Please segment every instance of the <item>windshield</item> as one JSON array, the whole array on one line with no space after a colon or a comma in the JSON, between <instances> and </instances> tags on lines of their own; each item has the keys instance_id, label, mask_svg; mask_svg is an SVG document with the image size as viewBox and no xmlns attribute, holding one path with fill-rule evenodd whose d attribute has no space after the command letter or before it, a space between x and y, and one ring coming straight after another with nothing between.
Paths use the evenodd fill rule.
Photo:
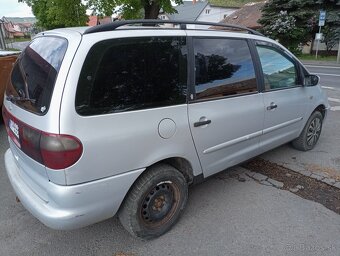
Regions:
<instances>
[{"instance_id":1,"label":"windshield","mask_svg":"<svg viewBox=\"0 0 340 256\"><path fill-rule=\"evenodd\" d=\"M13 103L32 112L43 115L48 111L56 79L63 59L67 48L67 40L62 38L52 37L41 37L33 40L27 48L22 53L19 57L12 71L11 78L7 86L6 94Z\"/></svg>"}]
</instances>

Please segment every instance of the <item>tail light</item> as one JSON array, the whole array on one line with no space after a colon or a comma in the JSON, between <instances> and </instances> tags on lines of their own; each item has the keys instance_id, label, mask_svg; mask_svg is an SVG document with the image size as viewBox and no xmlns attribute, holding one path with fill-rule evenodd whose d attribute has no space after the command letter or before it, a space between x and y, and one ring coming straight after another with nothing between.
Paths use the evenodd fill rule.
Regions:
<instances>
[{"instance_id":1,"label":"tail light","mask_svg":"<svg viewBox=\"0 0 340 256\"><path fill-rule=\"evenodd\" d=\"M81 157L83 150L80 140L73 136L59 134L47 133L34 128L22 122L10 114L3 105L3 115L4 121L8 135L23 152L33 159L49 168L57 170L64 169L76 163ZM10 124L10 123L15 124L13 129ZM17 127L17 131L13 130Z\"/></svg>"}]
</instances>

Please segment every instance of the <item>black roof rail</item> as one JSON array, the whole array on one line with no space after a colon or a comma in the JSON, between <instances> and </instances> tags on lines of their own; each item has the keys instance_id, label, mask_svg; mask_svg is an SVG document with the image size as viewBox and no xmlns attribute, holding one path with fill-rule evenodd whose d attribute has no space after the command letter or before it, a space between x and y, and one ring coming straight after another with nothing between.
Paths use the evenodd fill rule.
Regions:
<instances>
[{"instance_id":1,"label":"black roof rail","mask_svg":"<svg viewBox=\"0 0 340 256\"><path fill-rule=\"evenodd\" d=\"M168 20L148 19L144 19L142 20L129 20L115 21L111 23L100 25L95 26L87 29L84 33L84 34L88 34L100 32L111 31L123 26L128 25L138 24L145 25L170 24L179 25L181 30L182 29L187 29L187 25L189 24L196 25L204 25L216 27L227 28L242 30L246 30L248 33L256 35L263 36L262 34L252 29L243 26L231 24L216 23L208 22L192 21L176 20L172 21Z\"/></svg>"}]
</instances>

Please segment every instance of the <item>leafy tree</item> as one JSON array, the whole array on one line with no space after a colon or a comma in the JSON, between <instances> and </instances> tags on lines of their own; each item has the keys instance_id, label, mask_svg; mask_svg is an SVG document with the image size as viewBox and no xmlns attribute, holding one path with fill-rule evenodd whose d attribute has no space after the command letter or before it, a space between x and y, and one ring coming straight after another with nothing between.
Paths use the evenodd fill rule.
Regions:
<instances>
[{"instance_id":1,"label":"leafy tree","mask_svg":"<svg viewBox=\"0 0 340 256\"><path fill-rule=\"evenodd\" d=\"M337 0L269 0L262 9L262 17L259 21L263 26L262 32L273 39L278 40L289 49L295 53L301 52L301 46L311 41L318 30L318 19L320 10L326 10L326 25L329 29L330 37L333 38L332 35L336 35L340 27L340 5L337 5Z\"/></svg>"},{"instance_id":2,"label":"leafy tree","mask_svg":"<svg viewBox=\"0 0 340 256\"><path fill-rule=\"evenodd\" d=\"M147 19L157 19L158 16L161 9L167 13L173 13L176 11L171 4L171 0L88 0L88 7L93 10L97 14L108 15L112 15L114 11L117 6L120 6L119 10L115 10L122 13L123 17L126 19L133 19L145 17L143 18ZM174 0L173 2L177 4L181 4L183 0Z\"/></svg>"},{"instance_id":3,"label":"leafy tree","mask_svg":"<svg viewBox=\"0 0 340 256\"><path fill-rule=\"evenodd\" d=\"M327 54L330 55L331 51L335 45L339 42L340 38L340 10L330 10L326 15L326 20L325 25L322 29L323 37L324 35L322 42L325 43L326 47Z\"/></svg>"},{"instance_id":4,"label":"leafy tree","mask_svg":"<svg viewBox=\"0 0 340 256\"><path fill-rule=\"evenodd\" d=\"M88 18L86 14L86 5L82 4L80 0L19 0L20 2L24 2L33 9L31 10L38 20L37 25L46 29L49 29L65 27L81 26L86 25Z\"/></svg>"}]
</instances>

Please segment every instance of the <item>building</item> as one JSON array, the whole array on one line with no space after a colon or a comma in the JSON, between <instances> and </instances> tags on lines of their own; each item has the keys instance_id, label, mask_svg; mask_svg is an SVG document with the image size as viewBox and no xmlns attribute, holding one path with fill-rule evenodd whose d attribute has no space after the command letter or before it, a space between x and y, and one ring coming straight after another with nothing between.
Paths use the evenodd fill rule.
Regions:
<instances>
[{"instance_id":1,"label":"building","mask_svg":"<svg viewBox=\"0 0 340 256\"><path fill-rule=\"evenodd\" d=\"M195 1L184 1L183 4L174 7L178 13L170 14L160 12L159 18L163 20L182 20L191 21L214 22L219 22L236 11L238 8L221 7L213 5L208 2L203 1L199 1L193 0Z\"/></svg>"},{"instance_id":2,"label":"building","mask_svg":"<svg viewBox=\"0 0 340 256\"><path fill-rule=\"evenodd\" d=\"M265 2L255 2L253 3L249 3L245 5L241 8L237 10L229 16L225 17L222 21L222 23L238 25L244 26L255 30L259 29L263 26L257 22L262 17L261 8L264 6Z\"/></svg>"}]
</instances>

